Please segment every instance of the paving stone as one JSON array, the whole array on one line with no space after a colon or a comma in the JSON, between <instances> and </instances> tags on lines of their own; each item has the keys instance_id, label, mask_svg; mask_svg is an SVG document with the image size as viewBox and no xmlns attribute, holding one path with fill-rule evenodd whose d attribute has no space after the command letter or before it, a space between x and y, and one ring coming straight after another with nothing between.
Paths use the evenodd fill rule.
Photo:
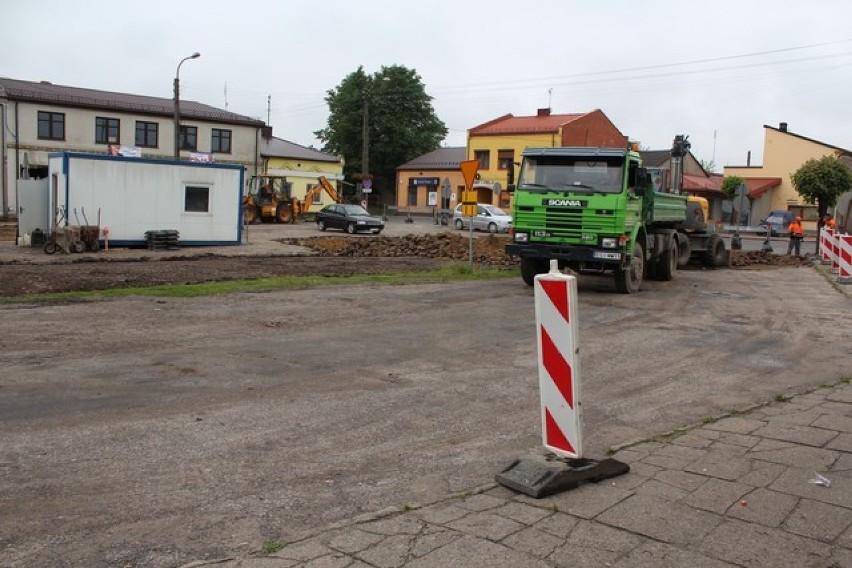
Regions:
<instances>
[{"instance_id":1,"label":"paving stone","mask_svg":"<svg viewBox=\"0 0 852 568\"><path fill-rule=\"evenodd\" d=\"M651 451L637 451L631 448L620 450L612 455L612 458L625 463L630 464L639 461L651 453Z\"/></svg>"},{"instance_id":2,"label":"paving stone","mask_svg":"<svg viewBox=\"0 0 852 568\"><path fill-rule=\"evenodd\" d=\"M681 471L669 470L663 470L656 474L654 479L669 485L688 491L694 491L706 482L707 478L703 476Z\"/></svg>"},{"instance_id":3,"label":"paving stone","mask_svg":"<svg viewBox=\"0 0 852 568\"><path fill-rule=\"evenodd\" d=\"M842 454L831 468L830 471L837 472L848 471L852 471L852 454L848 453Z\"/></svg>"},{"instance_id":4,"label":"paving stone","mask_svg":"<svg viewBox=\"0 0 852 568\"><path fill-rule=\"evenodd\" d=\"M816 447L821 447L837 436L837 432L822 429L809 426L799 425L781 426L774 424L770 424L769 426L756 430L754 434L761 437L811 446Z\"/></svg>"},{"instance_id":5,"label":"paving stone","mask_svg":"<svg viewBox=\"0 0 852 568\"><path fill-rule=\"evenodd\" d=\"M693 433L691 433L676 438L671 441L672 444L696 448L705 448L709 446L713 443L713 440Z\"/></svg>"},{"instance_id":6,"label":"paving stone","mask_svg":"<svg viewBox=\"0 0 852 568\"><path fill-rule=\"evenodd\" d=\"M689 550L685 550L663 543L647 541L616 562L612 567L617 568L733 568L733 565L711 557Z\"/></svg>"},{"instance_id":7,"label":"paving stone","mask_svg":"<svg viewBox=\"0 0 852 568\"><path fill-rule=\"evenodd\" d=\"M270 555L271 557L290 559L305 562L317 558L333 554L337 552L324 545L319 538L313 538L308 540L290 544Z\"/></svg>"},{"instance_id":8,"label":"paving stone","mask_svg":"<svg viewBox=\"0 0 852 568\"><path fill-rule=\"evenodd\" d=\"M852 387L848 385L842 386L835 387L832 391L826 398L827 401L841 402L848 403L852 403Z\"/></svg>"},{"instance_id":9,"label":"paving stone","mask_svg":"<svg viewBox=\"0 0 852 568\"><path fill-rule=\"evenodd\" d=\"M703 485L684 499L682 503L701 509L722 515L736 502L744 495L753 489L750 486L740 483L711 478Z\"/></svg>"},{"instance_id":10,"label":"paving stone","mask_svg":"<svg viewBox=\"0 0 852 568\"><path fill-rule=\"evenodd\" d=\"M809 480L814 478L815 471L811 469L790 468L769 486L770 489L818 501L852 509L852 479L835 476L830 477L832 487L823 487L810 483Z\"/></svg>"},{"instance_id":11,"label":"paving stone","mask_svg":"<svg viewBox=\"0 0 852 568\"><path fill-rule=\"evenodd\" d=\"M630 491L644 483L649 479L647 476L637 474L631 467L631 471L626 474L615 477L598 483L599 486L604 484L611 487L627 491Z\"/></svg>"},{"instance_id":12,"label":"paving stone","mask_svg":"<svg viewBox=\"0 0 852 568\"><path fill-rule=\"evenodd\" d=\"M412 514L417 517L428 523L442 525L461 518L471 512L460 507L453 503L451 504L442 503L416 510Z\"/></svg>"},{"instance_id":13,"label":"paving stone","mask_svg":"<svg viewBox=\"0 0 852 568\"><path fill-rule=\"evenodd\" d=\"M649 497L657 499L662 499L666 501L678 501L683 499L690 494L689 492L674 486L652 479L642 485L634 490L636 494L640 494Z\"/></svg>"},{"instance_id":14,"label":"paving stone","mask_svg":"<svg viewBox=\"0 0 852 568\"><path fill-rule=\"evenodd\" d=\"M839 456L838 452L831 450L806 446L795 446L789 448L765 451L753 451L749 453L749 457L760 460L792 466L803 464L811 464L816 469L827 469L836 461Z\"/></svg>"},{"instance_id":15,"label":"paving stone","mask_svg":"<svg viewBox=\"0 0 852 568\"><path fill-rule=\"evenodd\" d=\"M773 482L783 473L789 468L785 465L766 462L758 460L752 460L752 467L751 471L745 474L735 481L757 487L765 487Z\"/></svg>"},{"instance_id":16,"label":"paving stone","mask_svg":"<svg viewBox=\"0 0 852 568\"><path fill-rule=\"evenodd\" d=\"M266 557L264 558L250 558L242 559L236 564L231 565L233 566L243 568L291 568L301 563L295 560L272 557ZM223 564L214 564L215 568L230 568L227 564L221 565ZM346 562L351 564L351 559L346 558Z\"/></svg>"},{"instance_id":17,"label":"paving stone","mask_svg":"<svg viewBox=\"0 0 852 568\"><path fill-rule=\"evenodd\" d=\"M533 528L561 538L566 538L581 520L564 513L556 513L551 516L539 521Z\"/></svg>"},{"instance_id":18,"label":"paving stone","mask_svg":"<svg viewBox=\"0 0 852 568\"><path fill-rule=\"evenodd\" d=\"M788 442L773 440L762 439L758 444L751 448L749 454L766 451L771 451L796 447L796 445Z\"/></svg>"},{"instance_id":19,"label":"paving stone","mask_svg":"<svg viewBox=\"0 0 852 568\"><path fill-rule=\"evenodd\" d=\"M813 427L848 433L852 433L852 417L848 417L836 414L826 414L817 419L812 425Z\"/></svg>"},{"instance_id":20,"label":"paving stone","mask_svg":"<svg viewBox=\"0 0 852 568\"><path fill-rule=\"evenodd\" d=\"M559 568L575 568L579 567L588 568L609 568L621 555L620 553L612 552L576 545L560 547L555 551L546 559L550 565Z\"/></svg>"},{"instance_id":21,"label":"paving stone","mask_svg":"<svg viewBox=\"0 0 852 568\"><path fill-rule=\"evenodd\" d=\"M740 446L747 448L751 448L760 442L760 438L755 436L742 434L726 434L719 438L718 442L731 445Z\"/></svg>"},{"instance_id":22,"label":"paving stone","mask_svg":"<svg viewBox=\"0 0 852 568\"><path fill-rule=\"evenodd\" d=\"M785 407L786 412L769 418L767 426L782 427L797 426L809 426L827 412L827 411L820 406L806 410L796 410L791 407Z\"/></svg>"},{"instance_id":23,"label":"paving stone","mask_svg":"<svg viewBox=\"0 0 852 568\"><path fill-rule=\"evenodd\" d=\"M722 438L726 434L721 431L712 430L708 430L705 428L700 428L692 432L697 436L698 436L712 440L717 440Z\"/></svg>"},{"instance_id":24,"label":"paving stone","mask_svg":"<svg viewBox=\"0 0 852 568\"><path fill-rule=\"evenodd\" d=\"M623 554L628 552L643 542L643 538L634 534L593 521L581 521L568 537L562 548L580 547L602 551Z\"/></svg>"},{"instance_id":25,"label":"paving stone","mask_svg":"<svg viewBox=\"0 0 852 568\"><path fill-rule=\"evenodd\" d=\"M843 568L852 566L852 550L841 548L834 548L832 554L827 565L831 568Z\"/></svg>"},{"instance_id":26,"label":"paving stone","mask_svg":"<svg viewBox=\"0 0 852 568\"><path fill-rule=\"evenodd\" d=\"M632 451L640 453L645 454L645 456L649 455L664 446L664 444L657 442L643 442L629 447L628 449Z\"/></svg>"},{"instance_id":27,"label":"paving stone","mask_svg":"<svg viewBox=\"0 0 852 568\"><path fill-rule=\"evenodd\" d=\"M361 551L379 542L385 538L384 535L366 532L355 528L344 532L332 538L328 542L328 546L336 550L349 554Z\"/></svg>"},{"instance_id":28,"label":"paving stone","mask_svg":"<svg viewBox=\"0 0 852 568\"><path fill-rule=\"evenodd\" d=\"M464 533L488 539L496 542L501 540L507 536L523 529L524 525L515 521L501 517L491 512L480 512L473 513L461 519L448 523L448 527Z\"/></svg>"},{"instance_id":29,"label":"paving stone","mask_svg":"<svg viewBox=\"0 0 852 568\"><path fill-rule=\"evenodd\" d=\"M563 544L564 539L533 528L528 528L509 536L502 541L502 544L516 550L541 558L547 557Z\"/></svg>"},{"instance_id":30,"label":"paving stone","mask_svg":"<svg viewBox=\"0 0 852 568\"><path fill-rule=\"evenodd\" d=\"M666 444L651 455L664 456L668 456L683 459L687 461L693 461L699 459L707 453L706 450L699 448L694 448L672 444Z\"/></svg>"},{"instance_id":31,"label":"paving stone","mask_svg":"<svg viewBox=\"0 0 852 568\"><path fill-rule=\"evenodd\" d=\"M553 511L517 502L513 502L493 511L497 515L508 518L528 526L533 525L545 517L553 514Z\"/></svg>"},{"instance_id":32,"label":"paving stone","mask_svg":"<svg viewBox=\"0 0 852 568\"><path fill-rule=\"evenodd\" d=\"M420 533L424 525L422 521L412 515L398 515L388 518L361 524L359 528L364 531L391 536L392 535L414 535Z\"/></svg>"},{"instance_id":33,"label":"paving stone","mask_svg":"<svg viewBox=\"0 0 852 568\"><path fill-rule=\"evenodd\" d=\"M679 502L665 501L651 497L637 494L623 501L600 515L597 520L601 522L662 541L675 544L686 544L699 541L719 523L720 517L694 509Z\"/></svg>"},{"instance_id":34,"label":"paving stone","mask_svg":"<svg viewBox=\"0 0 852 568\"><path fill-rule=\"evenodd\" d=\"M385 538L378 544L366 550L361 551L355 554L355 556L370 565L376 566L380 568L395 568L403 566L410 558L411 554L410 551L415 538L413 535L393 535Z\"/></svg>"},{"instance_id":35,"label":"paving stone","mask_svg":"<svg viewBox=\"0 0 852 568\"><path fill-rule=\"evenodd\" d=\"M517 492L507 487L498 484L493 488L486 491L482 494L498 499L509 500L513 499L517 496Z\"/></svg>"},{"instance_id":36,"label":"paving stone","mask_svg":"<svg viewBox=\"0 0 852 568\"><path fill-rule=\"evenodd\" d=\"M831 542L852 525L852 509L832 505L808 499L802 499L798 505L783 525L786 530L813 539Z\"/></svg>"},{"instance_id":37,"label":"paving stone","mask_svg":"<svg viewBox=\"0 0 852 568\"><path fill-rule=\"evenodd\" d=\"M483 511L496 508L505 504L505 500L482 494L478 494L459 500L458 506L469 511Z\"/></svg>"},{"instance_id":38,"label":"paving stone","mask_svg":"<svg viewBox=\"0 0 852 568\"><path fill-rule=\"evenodd\" d=\"M750 416L755 419L759 419L763 416L770 417L774 416L783 415L787 411L780 405L768 405L755 410L750 413Z\"/></svg>"},{"instance_id":39,"label":"paving stone","mask_svg":"<svg viewBox=\"0 0 852 568\"><path fill-rule=\"evenodd\" d=\"M779 527L798 504L799 498L765 489L766 488L758 488L745 495L728 509L727 516L772 527Z\"/></svg>"},{"instance_id":40,"label":"paving stone","mask_svg":"<svg viewBox=\"0 0 852 568\"><path fill-rule=\"evenodd\" d=\"M308 562L303 565L304 568L352 568L353 564L353 559L346 555L342 554L333 554L318 558Z\"/></svg>"},{"instance_id":41,"label":"paving stone","mask_svg":"<svg viewBox=\"0 0 852 568\"><path fill-rule=\"evenodd\" d=\"M852 527L850 527L836 540L837 544L847 548L852 549Z\"/></svg>"},{"instance_id":42,"label":"paving stone","mask_svg":"<svg viewBox=\"0 0 852 568\"><path fill-rule=\"evenodd\" d=\"M852 404L845 403L841 402L826 402L819 406L829 414L836 414L844 416L852 416Z\"/></svg>"},{"instance_id":43,"label":"paving stone","mask_svg":"<svg viewBox=\"0 0 852 568\"><path fill-rule=\"evenodd\" d=\"M848 453L852 453L852 434L846 433L842 433L825 445L825 448L831 450L837 450Z\"/></svg>"},{"instance_id":44,"label":"paving stone","mask_svg":"<svg viewBox=\"0 0 852 568\"><path fill-rule=\"evenodd\" d=\"M708 555L739 566L746 566L754 568L802 567L824 567L831 550L821 543L790 534L784 531L742 521L731 519L725 521L711 532L700 545L700 551Z\"/></svg>"},{"instance_id":45,"label":"paving stone","mask_svg":"<svg viewBox=\"0 0 852 568\"><path fill-rule=\"evenodd\" d=\"M455 531L438 527L427 527L422 534L417 536L410 550L411 554L415 557L421 557L458 539L462 538L463 534Z\"/></svg>"},{"instance_id":46,"label":"paving stone","mask_svg":"<svg viewBox=\"0 0 852 568\"><path fill-rule=\"evenodd\" d=\"M720 441L717 441L712 444L707 449L718 454L725 454L735 456L743 456L749 452L749 448L742 446L732 444L728 444Z\"/></svg>"},{"instance_id":47,"label":"paving stone","mask_svg":"<svg viewBox=\"0 0 852 568\"><path fill-rule=\"evenodd\" d=\"M585 519L591 519L615 504L630 496L632 492L605 485L587 484L574 489L550 496L541 500L543 504L555 505L558 510Z\"/></svg>"},{"instance_id":48,"label":"paving stone","mask_svg":"<svg viewBox=\"0 0 852 568\"><path fill-rule=\"evenodd\" d=\"M750 419L738 417L729 417L717 421L703 427L709 430L713 430L725 432L745 434L750 434L759 428L763 427L765 423L759 420Z\"/></svg>"},{"instance_id":49,"label":"paving stone","mask_svg":"<svg viewBox=\"0 0 852 568\"><path fill-rule=\"evenodd\" d=\"M690 464L684 468L685 471L698 474L732 481L751 471L751 460L738 457L728 453L712 451L700 459Z\"/></svg>"},{"instance_id":50,"label":"paving stone","mask_svg":"<svg viewBox=\"0 0 852 568\"><path fill-rule=\"evenodd\" d=\"M547 563L524 553L516 551L497 543L471 536L465 536L420 558L415 559L406 564L406 568L441 568L454 567L477 568L517 568L522 566L532 568L547 568Z\"/></svg>"},{"instance_id":51,"label":"paving stone","mask_svg":"<svg viewBox=\"0 0 852 568\"><path fill-rule=\"evenodd\" d=\"M635 462L630 465L631 469L631 473L642 476L647 478L651 478L664 468L657 466L648 464L641 462Z\"/></svg>"}]
</instances>

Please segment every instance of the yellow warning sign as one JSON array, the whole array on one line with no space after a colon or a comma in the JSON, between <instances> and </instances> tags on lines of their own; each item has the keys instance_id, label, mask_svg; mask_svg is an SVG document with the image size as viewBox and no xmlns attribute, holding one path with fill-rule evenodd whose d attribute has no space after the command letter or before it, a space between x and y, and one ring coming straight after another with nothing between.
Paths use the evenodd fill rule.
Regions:
<instances>
[{"instance_id":1,"label":"yellow warning sign","mask_svg":"<svg viewBox=\"0 0 852 568\"><path fill-rule=\"evenodd\" d=\"M477 212L477 204L462 204L462 215L468 217L472 217L476 216Z\"/></svg>"},{"instance_id":2,"label":"yellow warning sign","mask_svg":"<svg viewBox=\"0 0 852 568\"><path fill-rule=\"evenodd\" d=\"M474 181L479 165L479 160L468 160L460 162L460 166L465 182L465 186L467 190L470 190Z\"/></svg>"}]
</instances>

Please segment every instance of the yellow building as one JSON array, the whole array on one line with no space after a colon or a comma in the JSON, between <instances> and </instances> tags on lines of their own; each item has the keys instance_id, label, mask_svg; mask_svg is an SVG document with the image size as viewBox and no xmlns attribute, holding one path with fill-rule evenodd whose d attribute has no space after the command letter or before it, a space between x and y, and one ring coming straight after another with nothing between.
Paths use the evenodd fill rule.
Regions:
<instances>
[{"instance_id":1,"label":"yellow building","mask_svg":"<svg viewBox=\"0 0 852 568\"><path fill-rule=\"evenodd\" d=\"M465 159L465 147L445 147L422 155L398 167L396 175L396 212L402 214L427 214L435 216L441 210L447 212L453 209L459 201L464 187L464 182L459 163Z\"/></svg>"},{"instance_id":2,"label":"yellow building","mask_svg":"<svg viewBox=\"0 0 852 568\"><path fill-rule=\"evenodd\" d=\"M817 204L807 204L794 188L791 179L792 174L810 159L817 159L830 155L846 158L852 157L851 151L789 132L787 123L781 122L778 128L764 125L765 134L763 158L764 162L762 166L725 166L724 173L725 177L736 176L743 178L749 190L748 196L752 204L750 224L755 225L767 217L770 211L787 210L802 217L805 230L816 231L818 219Z\"/></svg>"},{"instance_id":3,"label":"yellow building","mask_svg":"<svg viewBox=\"0 0 852 568\"><path fill-rule=\"evenodd\" d=\"M589 113L552 114L550 108L538 109L536 116L516 116L508 114L475 127L468 130L467 160L479 160L479 179L476 187L479 202L491 203L504 207L509 206L509 195L505 190L508 183L509 164L519 161L523 150L528 147L591 146L625 148L628 140L599 108Z\"/></svg>"},{"instance_id":4,"label":"yellow building","mask_svg":"<svg viewBox=\"0 0 852 568\"><path fill-rule=\"evenodd\" d=\"M263 171L269 175L284 176L291 196L303 201L307 192L318 183L318 177L323 176L336 186L340 194L343 178L343 158L326 153L285 140L271 136L271 129L264 129L260 152L263 163ZM308 211L312 214L333 201L325 192L319 192L312 201Z\"/></svg>"}]
</instances>

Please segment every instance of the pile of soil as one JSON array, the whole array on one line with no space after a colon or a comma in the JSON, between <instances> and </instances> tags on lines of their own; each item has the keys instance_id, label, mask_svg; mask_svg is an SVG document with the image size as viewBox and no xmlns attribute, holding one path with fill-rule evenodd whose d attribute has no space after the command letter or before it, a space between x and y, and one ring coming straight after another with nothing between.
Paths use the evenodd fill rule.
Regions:
<instances>
[{"instance_id":1,"label":"pile of soil","mask_svg":"<svg viewBox=\"0 0 852 568\"><path fill-rule=\"evenodd\" d=\"M813 257L809 255L801 256L791 256L776 254L764 251L751 251L731 250L731 267L743 267L766 266L785 267L808 266L813 263Z\"/></svg>"},{"instance_id":2,"label":"pile of soil","mask_svg":"<svg viewBox=\"0 0 852 568\"><path fill-rule=\"evenodd\" d=\"M281 239L281 243L304 246L313 249L323 256L368 257L411 257L440 258L453 260L466 261L470 258L470 238L466 233L446 233L423 235L412 234L401 237L376 237L367 239L356 237L333 236ZM508 242L508 235L476 236L473 240L473 260L475 264L491 266L516 266L517 260L505 255L505 247Z\"/></svg>"}]
</instances>

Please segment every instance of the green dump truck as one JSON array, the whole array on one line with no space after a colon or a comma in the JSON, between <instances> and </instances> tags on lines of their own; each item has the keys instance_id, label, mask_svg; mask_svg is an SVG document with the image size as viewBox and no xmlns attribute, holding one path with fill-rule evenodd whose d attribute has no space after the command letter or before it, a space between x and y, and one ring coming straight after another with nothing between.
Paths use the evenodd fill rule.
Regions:
<instances>
[{"instance_id":1,"label":"green dump truck","mask_svg":"<svg viewBox=\"0 0 852 568\"><path fill-rule=\"evenodd\" d=\"M509 189L513 194L513 237L505 252L520 259L520 272L525 283L532 285L536 274L548 271L550 259L557 259L560 268L569 268L579 273L613 274L617 291L631 294L639 290L644 278L671 280L679 267L692 260L700 260L712 267L728 263L728 252L721 237L708 229L706 222L708 215L706 199L681 195L679 167L689 145L684 136L677 136L673 147L672 158L673 187L668 191L656 191L637 151L617 148L573 147L528 148L523 153L516 184L511 184Z\"/></svg>"}]
</instances>

